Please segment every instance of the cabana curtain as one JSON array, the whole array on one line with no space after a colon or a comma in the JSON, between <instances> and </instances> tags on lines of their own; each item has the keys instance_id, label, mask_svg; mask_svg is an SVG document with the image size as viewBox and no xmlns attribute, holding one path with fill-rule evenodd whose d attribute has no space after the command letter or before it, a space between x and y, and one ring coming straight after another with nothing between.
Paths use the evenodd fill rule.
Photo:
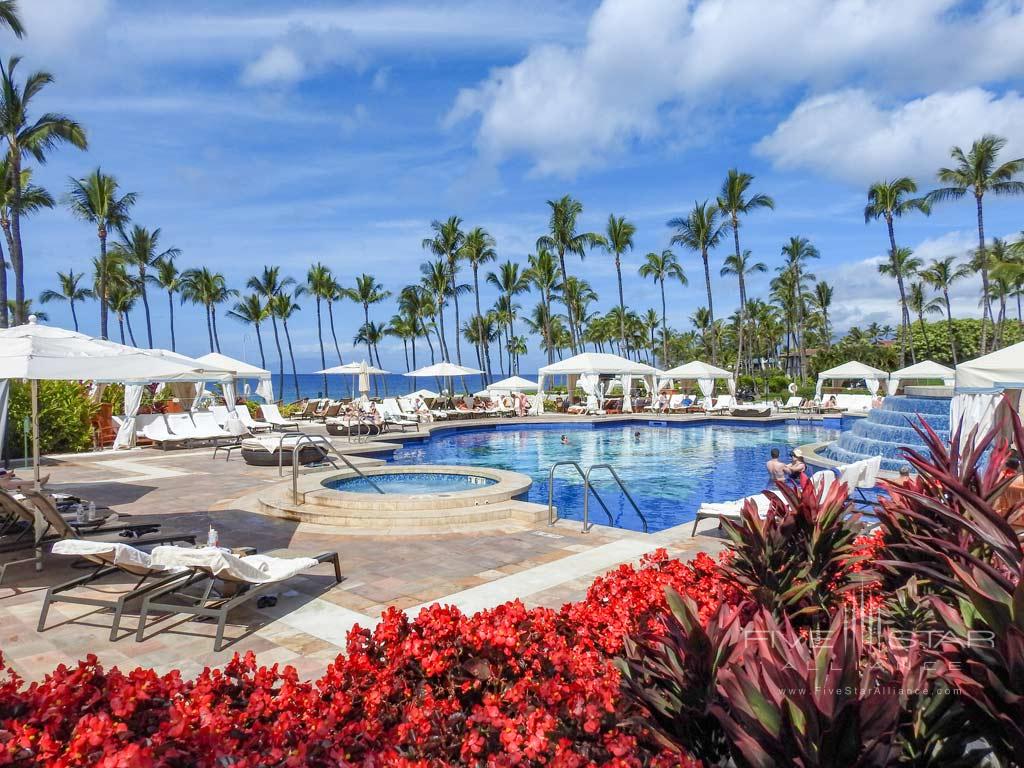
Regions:
<instances>
[{"instance_id":1,"label":"cabana curtain","mask_svg":"<svg viewBox=\"0 0 1024 768\"><path fill-rule=\"evenodd\" d=\"M126 384L124 393L125 417L119 428L113 444L111 450L116 450L122 447L130 448L135 444L137 416L140 408L143 394L144 384Z\"/></svg>"}]
</instances>

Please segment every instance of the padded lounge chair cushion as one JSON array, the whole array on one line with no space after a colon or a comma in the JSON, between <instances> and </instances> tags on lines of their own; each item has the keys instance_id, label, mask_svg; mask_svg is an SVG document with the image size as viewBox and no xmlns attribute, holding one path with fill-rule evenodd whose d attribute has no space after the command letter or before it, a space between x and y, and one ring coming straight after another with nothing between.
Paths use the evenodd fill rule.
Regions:
<instances>
[{"instance_id":1,"label":"padded lounge chair cushion","mask_svg":"<svg viewBox=\"0 0 1024 768\"><path fill-rule=\"evenodd\" d=\"M160 546L153 549L152 563L164 567L175 567L198 568L224 580L252 584L272 583L285 580L319 564L316 559L306 557L284 558L258 554L240 557L218 548L190 548L167 546Z\"/></svg>"},{"instance_id":2,"label":"padded lounge chair cushion","mask_svg":"<svg viewBox=\"0 0 1024 768\"><path fill-rule=\"evenodd\" d=\"M739 517L744 503L749 499L754 501L759 517L765 518L770 507L770 499L767 494L762 493L732 501L716 503L703 503L699 509L702 514Z\"/></svg>"}]
</instances>

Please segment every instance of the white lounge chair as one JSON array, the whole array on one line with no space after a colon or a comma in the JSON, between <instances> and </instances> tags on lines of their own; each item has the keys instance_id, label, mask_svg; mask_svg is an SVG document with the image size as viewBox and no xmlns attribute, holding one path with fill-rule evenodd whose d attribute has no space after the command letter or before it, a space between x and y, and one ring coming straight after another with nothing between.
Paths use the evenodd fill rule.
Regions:
<instances>
[{"instance_id":1,"label":"white lounge chair","mask_svg":"<svg viewBox=\"0 0 1024 768\"><path fill-rule=\"evenodd\" d=\"M231 413L226 406L218 405L212 405L210 411L213 415L218 425L222 427L226 426L227 422L231 415Z\"/></svg>"},{"instance_id":2,"label":"white lounge chair","mask_svg":"<svg viewBox=\"0 0 1024 768\"><path fill-rule=\"evenodd\" d=\"M149 422L143 426L141 431L143 436L166 451L168 445L188 445L191 440L190 436L177 434L171 431L167 422L166 417L159 415L159 417Z\"/></svg>"},{"instance_id":3,"label":"white lounge chair","mask_svg":"<svg viewBox=\"0 0 1024 768\"><path fill-rule=\"evenodd\" d=\"M385 423L400 427L404 433L406 426L411 426L418 431L419 421L408 417L404 414L395 398L384 398L381 405L380 412L384 419Z\"/></svg>"},{"instance_id":4,"label":"white lounge chair","mask_svg":"<svg viewBox=\"0 0 1024 768\"><path fill-rule=\"evenodd\" d=\"M804 402L804 398L797 396L791 396L784 405L780 406L778 410L781 412L792 411L799 411Z\"/></svg>"},{"instance_id":5,"label":"white lounge chair","mask_svg":"<svg viewBox=\"0 0 1024 768\"><path fill-rule=\"evenodd\" d=\"M281 431L288 429L298 430L298 423L284 418L281 414L276 404L272 403L268 403L261 406L264 421L270 423L273 429Z\"/></svg>"},{"instance_id":6,"label":"white lounge chair","mask_svg":"<svg viewBox=\"0 0 1024 768\"><path fill-rule=\"evenodd\" d=\"M235 414L241 423L250 433L255 434L261 432L269 432L273 430L273 425L267 422L254 420L247 406L236 406Z\"/></svg>"},{"instance_id":7,"label":"white lounge chair","mask_svg":"<svg viewBox=\"0 0 1024 768\"><path fill-rule=\"evenodd\" d=\"M237 436L228 431L217 424L215 416L210 412L195 412L191 414L193 424L197 435L197 439L207 441L232 440L236 440Z\"/></svg>"},{"instance_id":8,"label":"white lounge chair","mask_svg":"<svg viewBox=\"0 0 1024 768\"><path fill-rule=\"evenodd\" d=\"M707 413L723 413L728 412L731 408L735 406L734 398L729 394L718 396L717 400L712 407L706 407ZM709 397L707 401L711 401Z\"/></svg>"},{"instance_id":9,"label":"white lounge chair","mask_svg":"<svg viewBox=\"0 0 1024 768\"><path fill-rule=\"evenodd\" d=\"M696 514L691 536L695 536L699 522L705 519L718 519L720 528L722 519L740 520L743 506L749 499L754 501L759 517L765 518L770 507L771 499L768 491L731 501L718 503L702 503Z\"/></svg>"},{"instance_id":10,"label":"white lounge chair","mask_svg":"<svg viewBox=\"0 0 1024 768\"><path fill-rule=\"evenodd\" d=\"M217 619L214 651L221 651L226 621L230 611L294 577L323 563L332 563L337 583L342 581L339 557L336 551L323 552L313 557L283 557L270 554L258 554L239 556L218 548L190 548L161 546L153 549L150 564L166 568L188 568L189 575L152 591L144 597L140 612L136 641L143 641L147 617L152 612L183 614ZM221 597L212 592L218 582L236 588L228 592L230 596ZM198 599L184 593L187 588L206 583L206 588ZM190 604L163 600L170 597L187 598Z\"/></svg>"}]
</instances>

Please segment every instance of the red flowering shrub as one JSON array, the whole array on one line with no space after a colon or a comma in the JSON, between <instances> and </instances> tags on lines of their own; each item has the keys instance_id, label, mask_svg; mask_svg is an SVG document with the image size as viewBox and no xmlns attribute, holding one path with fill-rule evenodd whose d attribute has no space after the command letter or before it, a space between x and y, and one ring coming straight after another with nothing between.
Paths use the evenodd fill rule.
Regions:
<instances>
[{"instance_id":1,"label":"red flowering shrub","mask_svg":"<svg viewBox=\"0 0 1024 768\"><path fill-rule=\"evenodd\" d=\"M659 746L633 716L632 705L623 695L612 657L621 652L625 634L660 627L657 617L666 611L665 586L689 596L704 617L737 595L721 583L717 562L703 554L686 564L660 550L644 558L639 567L623 566L596 580L583 601L556 610L524 607L518 600L468 617L455 608L433 605L413 619L390 609L373 630L354 628L346 649L317 681L300 681L292 667L260 667L251 653L188 681L175 672L104 670L92 656L74 667L61 666L40 683L25 684L6 666L0 682L0 765L97 766L101 768L133 768L137 766L417 766L455 764L502 766L545 764L555 766L685 766L698 764Z\"/></svg>"}]
</instances>

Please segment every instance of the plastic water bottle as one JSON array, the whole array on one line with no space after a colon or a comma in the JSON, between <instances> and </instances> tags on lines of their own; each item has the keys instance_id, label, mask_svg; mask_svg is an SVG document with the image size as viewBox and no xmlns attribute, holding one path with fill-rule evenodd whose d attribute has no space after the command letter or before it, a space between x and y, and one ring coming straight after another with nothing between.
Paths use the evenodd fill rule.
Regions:
<instances>
[{"instance_id":1,"label":"plastic water bottle","mask_svg":"<svg viewBox=\"0 0 1024 768\"><path fill-rule=\"evenodd\" d=\"M75 513L76 523L80 524L85 522L85 509L82 503L77 503L75 506Z\"/></svg>"},{"instance_id":2,"label":"plastic water bottle","mask_svg":"<svg viewBox=\"0 0 1024 768\"><path fill-rule=\"evenodd\" d=\"M90 522L97 520L96 506L95 502L90 500L86 520Z\"/></svg>"},{"instance_id":3,"label":"plastic water bottle","mask_svg":"<svg viewBox=\"0 0 1024 768\"><path fill-rule=\"evenodd\" d=\"M215 548L219 546L219 535L217 530L211 525L209 528L207 539L207 546Z\"/></svg>"}]
</instances>

